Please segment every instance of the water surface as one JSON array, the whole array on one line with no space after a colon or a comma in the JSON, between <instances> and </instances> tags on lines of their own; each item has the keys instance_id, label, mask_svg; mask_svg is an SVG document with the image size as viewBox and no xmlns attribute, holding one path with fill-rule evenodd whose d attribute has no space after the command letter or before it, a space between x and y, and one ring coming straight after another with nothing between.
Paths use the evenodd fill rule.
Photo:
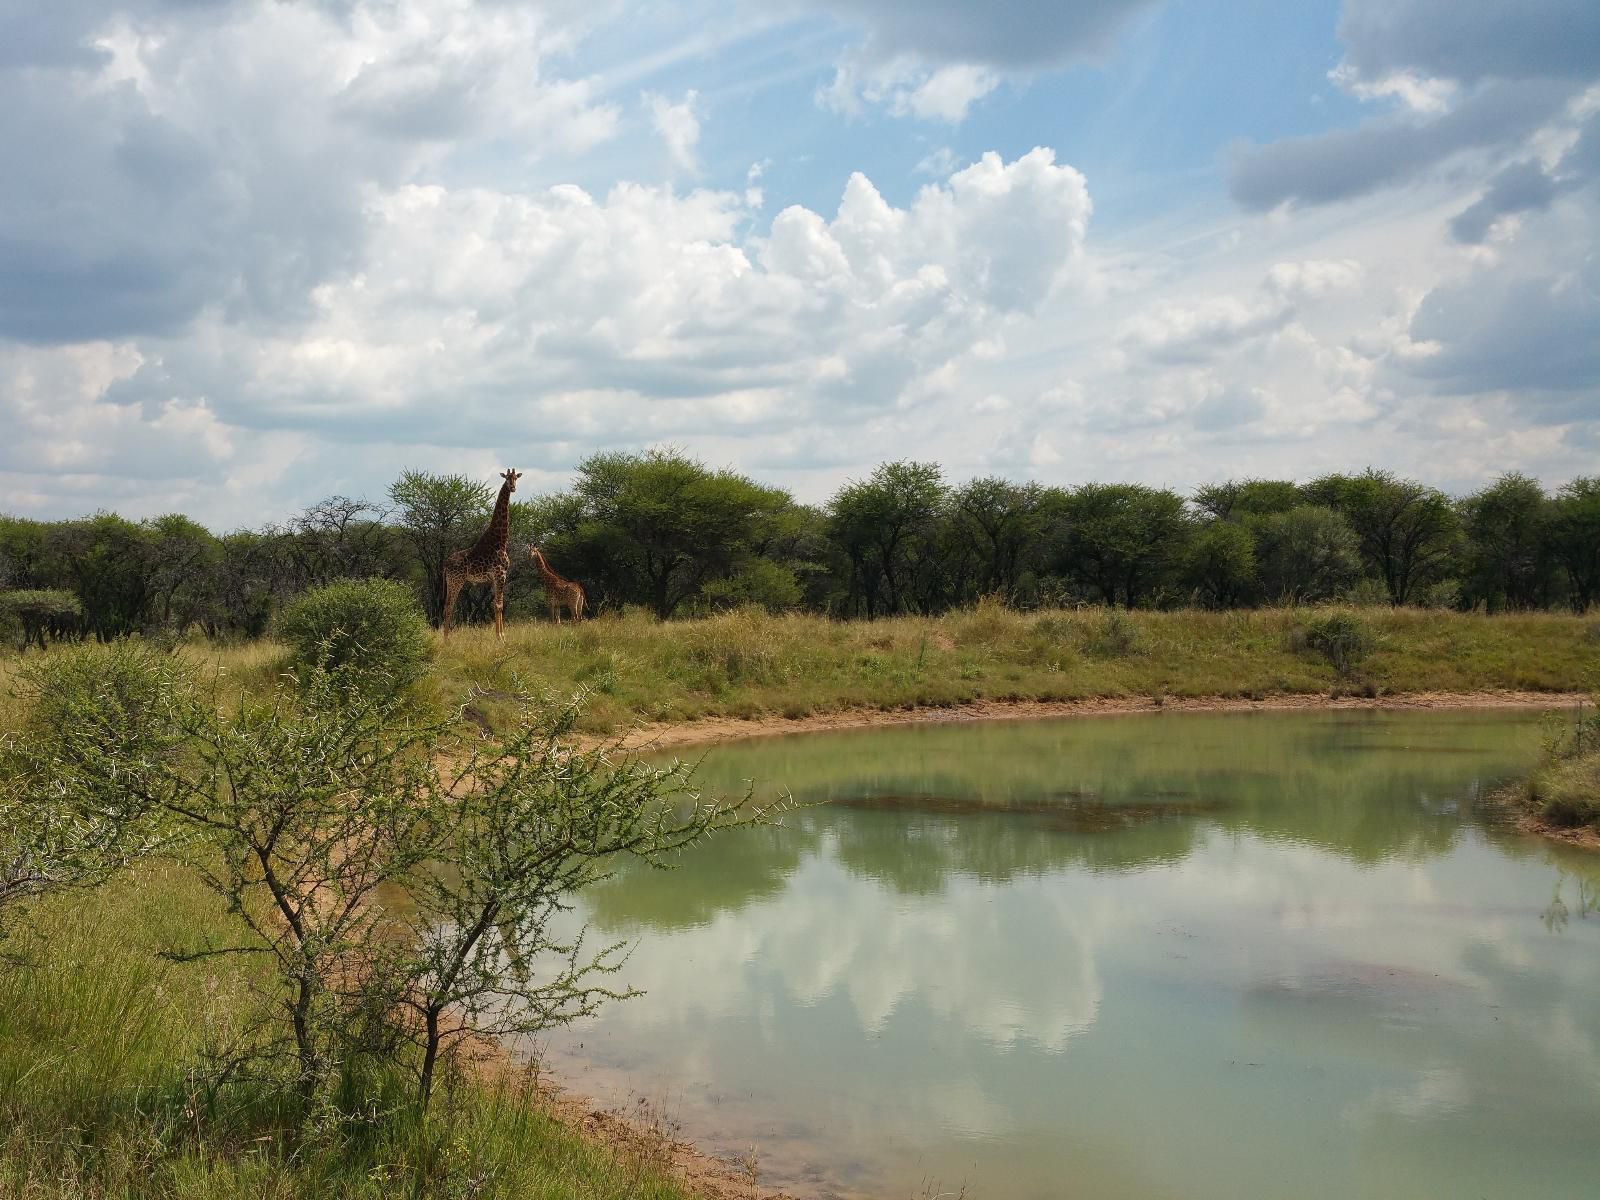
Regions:
<instances>
[{"instance_id":1,"label":"water surface","mask_svg":"<svg viewBox=\"0 0 1600 1200\"><path fill-rule=\"evenodd\" d=\"M638 943L622 978L648 992L550 1040L544 1057L569 1085L617 1106L645 1096L711 1153L758 1152L762 1180L808 1196L922 1197L967 1187L969 1197L1594 1197L1600 1188L1600 915L1587 911L1600 878L1596 856L1554 848L1496 826L1481 798L1536 756L1539 716L1505 712L1327 712L1171 715L887 728L738 743L708 753L700 776L709 790L738 790L746 778L818 805L786 816L783 828L726 834L691 852L679 872L628 869L589 896L579 915L597 932Z\"/></svg>"}]
</instances>

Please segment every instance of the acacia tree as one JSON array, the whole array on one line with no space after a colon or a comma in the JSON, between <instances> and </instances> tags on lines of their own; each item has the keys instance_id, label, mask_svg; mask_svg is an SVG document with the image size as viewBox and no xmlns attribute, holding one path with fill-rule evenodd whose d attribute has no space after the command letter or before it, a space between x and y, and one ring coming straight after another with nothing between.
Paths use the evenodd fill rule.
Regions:
<instances>
[{"instance_id":1,"label":"acacia tree","mask_svg":"<svg viewBox=\"0 0 1600 1200\"><path fill-rule=\"evenodd\" d=\"M415 470L404 470L388 492L396 507L395 518L412 547L420 570L422 591L428 617L435 626L442 621L444 597L443 565L449 554L470 544L488 518L495 490L486 483L460 475L437 475Z\"/></svg>"},{"instance_id":2,"label":"acacia tree","mask_svg":"<svg viewBox=\"0 0 1600 1200\"><path fill-rule=\"evenodd\" d=\"M1461 502L1461 512L1469 546L1469 582L1474 599L1490 608L1528 609L1541 606L1548 598L1552 571L1549 536L1552 513L1550 502L1537 480L1513 471Z\"/></svg>"},{"instance_id":3,"label":"acacia tree","mask_svg":"<svg viewBox=\"0 0 1600 1200\"><path fill-rule=\"evenodd\" d=\"M571 504L544 503L538 510L538 518L568 525L567 547L617 599L647 603L659 619L668 619L684 604L699 598L709 583L734 576L758 556L758 547L772 535L774 521L793 504L782 489L764 487L729 469L714 470L678 450L665 447L640 454L600 453L581 463Z\"/></svg>"},{"instance_id":4,"label":"acacia tree","mask_svg":"<svg viewBox=\"0 0 1600 1200\"><path fill-rule=\"evenodd\" d=\"M1360 567L1358 542L1347 521L1338 513L1324 506L1305 505L1262 519L1257 532L1258 570L1267 599L1291 603L1313 603L1335 598L1355 583Z\"/></svg>"},{"instance_id":5,"label":"acacia tree","mask_svg":"<svg viewBox=\"0 0 1600 1200\"><path fill-rule=\"evenodd\" d=\"M317 667L224 710L215 695L174 673L135 672L121 689L101 683L104 654L78 670L73 688L33 696L34 715L6 754L25 768L5 772L29 808L95 815L111 807L119 832L136 816L182 834L190 867L221 897L238 930L233 939L175 947L168 956L184 962L231 954L264 957L274 969L258 977L267 1021L242 1042L241 1056L260 1065L283 1064L302 1116L331 1100L330 1082L345 1063L415 1043L419 1104L426 1107L438 1069L469 1033L535 1032L632 992L602 985L619 961L612 946L590 954L581 937L562 938L552 922L577 891L605 877L618 854L658 864L710 832L764 818L762 809L703 801L689 790L689 770L621 759L615 746L581 751L567 743L580 702L526 707L511 733L484 735L454 713L438 717L415 707L404 691ZM64 870L85 881L121 844L100 837L94 856L57 837L45 870L35 841L0 841L0 901L61 882Z\"/></svg>"},{"instance_id":6,"label":"acacia tree","mask_svg":"<svg viewBox=\"0 0 1600 1200\"><path fill-rule=\"evenodd\" d=\"M868 617L906 611L919 568L926 568L938 539L940 520L947 495L938 465L932 463L896 462L881 464L868 479L847 484L829 502L829 536L843 549L851 565L849 607L863 607Z\"/></svg>"},{"instance_id":7,"label":"acacia tree","mask_svg":"<svg viewBox=\"0 0 1600 1200\"><path fill-rule=\"evenodd\" d=\"M1449 567L1458 545L1460 521L1450 501L1442 492L1380 470L1370 469L1357 476L1329 475L1318 479L1304 489L1310 497L1340 513L1355 531L1365 568L1384 583L1392 605L1406 605L1422 587L1439 579Z\"/></svg>"},{"instance_id":8,"label":"acacia tree","mask_svg":"<svg viewBox=\"0 0 1600 1200\"><path fill-rule=\"evenodd\" d=\"M579 750L567 742L581 707L581 697L564 703L526 709L517 728L482 745L454 783L448 837L433 853L445 869L414 873L405 881L404 935L383 938L388 954L375 974L383 1001L379 1010L411 1015L391 1028L418 1047L418 1103L426 1108L440 1062L449 1060L468 1037L528 1035L592 1013L601 1002L638 994L606 983L622 964L619 944L587 949L582 931L561 936L558 923L577 893L609 877L620 855L660 868L672 865L671 856L718 830L764 820L772 810L751 806L747 794L732 804L704 800L691 788L691 766L677 761L663 768L622 754L619 743Z\"/></svg>"},{"instance_id":9,"label":"acacia tree","mask_svg":"<svg viewBox=\"0 0 1600 1200\"><path fill-rule=\"evenodd\" d=\"M1550 525L1550 542L1553 554L1568 579L1570 606L1581 614L1600 601L1600 476L1577 478L1561 488L1553 504Z\"/></svg>"},{"instance_id":10,"label":"acacia tree","mask_svg":"<svg viewBox=\"0 0 1600 1200\"><path fill-rule=\"evenodd\" d=\"M1138 485L1085 484L1071 491L1063 507L1062 572L1097 591L1103 603L1109 606L1122 602L1129 610L1158 589L1180 560L1191 525L1181 497L1169 491Z\"/></svg>"},{"instance_id":11,"label":"acacia tree","mask_svg":"<svg viewBox=\"0 0 1600 1200\"><path fill-rule=\"evenodd\" d=\"M956 537L966 542L972 549L978 564L972 584L979 593L999 593L1014 600L1024 574L1037 565L1048 526L1065 499L1062 492L1033 483L1020 484L989 476L973 480L950 493L949 507Z\"/></svg>"},{"instance_id":12,"label":"acacia tree","mask_svg":"<svg viewBox=\"0 0 1600 1200\"><path fill-rule=\"evenodd\" d=\"M1234 607L1244 601L1255 585L1257 576L1254 537L1244 525L1230 520L1212 520L1199 527L1192 536L1186 549L1183 568L1186 580L1208 607L1223 609Z\"/></svg>"}]
</instances>

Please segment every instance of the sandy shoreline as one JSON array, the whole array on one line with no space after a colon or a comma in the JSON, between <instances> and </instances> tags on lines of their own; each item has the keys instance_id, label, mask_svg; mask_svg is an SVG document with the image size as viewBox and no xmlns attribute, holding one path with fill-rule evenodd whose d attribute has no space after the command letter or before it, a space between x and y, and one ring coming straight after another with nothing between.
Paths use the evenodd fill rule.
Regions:
<instances>
[{"instance_id":1,"label":"sandy shoreline","mask_svg":"<svg viewBox=\"0 0 1600 1200\"><path fill-rule=\"evenodd\" d=\"M793 718L771 715L748 718L716 717L690 722L637 725L623 737L628 749L670 749L681 746L706 745L749 738L896 725L1001 720L1019 720L1181 712L1229 712L1328 709L1414 710L1419 709L1561 708L1589 702L1588 694L1515 691L1506 690L1465 693L1427 692L1385 695L1374 698L1317 693L1273 695L1257 699L1238 697L1099 697L1068 701L984 700L954 706L899 709L851 708Z\"/></svg>"}]
</instances>

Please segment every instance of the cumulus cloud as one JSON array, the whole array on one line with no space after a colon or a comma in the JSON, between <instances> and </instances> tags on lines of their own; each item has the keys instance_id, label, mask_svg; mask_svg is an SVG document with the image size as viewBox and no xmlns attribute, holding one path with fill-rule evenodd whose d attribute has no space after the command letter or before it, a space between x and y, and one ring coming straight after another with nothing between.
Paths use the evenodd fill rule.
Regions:
<instances>
[{"instance_id":1,"label":"cumulus cloud","mask_svg":"<svg viewBox=\"0 0 1600 1200\"><path fill-rule=\"evenodd\" d=\"M1123 333L1123 344L1143 358L1166 363L1202 362L1231 347L1283 328L1294 317L1301 302L1354 286L1362 277L1361 265L1351 260L1317 261L1280 262L1271 267L1256 294L1249 296L1215 296L1191 305L1168 305L1133 317Z\"/></svg>"},{"instance_id":2,"label":"cumulus cloud","mask_svg":"<svg viewBox=\"0 0 1600 1200\"><path fill-rule=\"evenodd\" d=\"M1460 241L1481 241L1499 215L1545 207L1550 194L1530 167L1506 159L1525 155L1528 141L1582 100L1584 84L1600 80L1600 7L1582 0L1557 0L1530 6L1518 0L1487 0L1465 5L1449 0L1345 0L1339 28L1346 55L1329 76L1339 87L1364 100L1399 98L1406 111L1351 128L1237 149L1230 165L1230 191L1247 208L1264 209L1283 204L1325 204L1416 181L1470 151L1486 159L1486 169L1501 171L1480 207L1461 215L1456 232Z\"/></svg>"},{"instance_id":3,"label":"cumulus cloud","mask_svg":"<svg viewBox=\"0 0 1600 1200\"><path fill-rule=\"evenodd\" d=\"M816 99L821 106L848 117L860 116L869 106L880 106L896 116L958 123L965 119L971 106L992 92L999 85L999 77L987 68L964 63L933 68L913 59L901 58L875 64L852 57L838 66L830 83L818 89Z\"/></svg>"},{"instance_id":4,"label":"cumulus cloud","mask_svg":"<svg viewBox=\"0 0 1600 1200\"><path fill-rule=\"evenodd\" d=\"M583 82L541 83L542 29L538 10L457 0L422 0L402 5L355 0L338 7L252 3L187 4L142 0L118 5L26 6L15 27L36 58L0 68L0 153L29 169L0 174L0 337L63 342L177 331L208 306L265 320L297 319L311 287L361 260L368 189L395 187L438 158L442 142L487 130L547 148L583 148L609 135L615 113L589 102Z\"/></svg>"},{"instance_id":5,"label":"cumulus cloud","mask_svg":"<svg viewBox=\"0 0 1600 1200\"><path fill-rule=\"evenodd\" d=\"M749 212L739 194L620 185L601 199L571 185L524 197L476 189L406 186L370 202L367 252L361 267L315 289L316 317L278 339L218 324L139 369L111 390L121 403L206 397L228 422L254 427L316 429L329 437L421 439L472 446L507 435L562 442L780 428L821 404L880 410L912 397L911 384L987 337L999 323L1035 310L1080 253L1091 206L1082 176L1043 149L1006 163L992 154L920 192L906 209L888 204L864 175L852 176L832 220L799 206L778 213L764 236L740 240Z\"/></svg>"}]
</instances>

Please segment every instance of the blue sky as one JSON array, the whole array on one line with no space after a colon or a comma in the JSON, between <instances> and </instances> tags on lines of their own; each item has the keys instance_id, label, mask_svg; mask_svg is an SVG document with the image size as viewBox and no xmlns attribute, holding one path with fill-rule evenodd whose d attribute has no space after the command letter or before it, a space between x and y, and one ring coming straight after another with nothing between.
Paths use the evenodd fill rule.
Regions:
<instances>
[{"instance_id":1,"label":"blue sky","mask_svg":"<svg viewBox=\"0 0 1600 1200\"><path fill-rule=\"evenodd\" d=\"M184 510L219 528L275 521L330 493L378 497L403 467L484 475L518 465L536 489L561 487L588 453L672 443L818 500L887 457L934 459L954 481L989 473L1063 484L1118 478L1185 488L1231 475L1295 476L1378 464L1459 492L1515 468L1555 484L1600 467L1600 6L1577 0L1234 0L922 0L544 0L0 0L0 389L0 510L33 515Z\"/></svg>"}]
</instances>

